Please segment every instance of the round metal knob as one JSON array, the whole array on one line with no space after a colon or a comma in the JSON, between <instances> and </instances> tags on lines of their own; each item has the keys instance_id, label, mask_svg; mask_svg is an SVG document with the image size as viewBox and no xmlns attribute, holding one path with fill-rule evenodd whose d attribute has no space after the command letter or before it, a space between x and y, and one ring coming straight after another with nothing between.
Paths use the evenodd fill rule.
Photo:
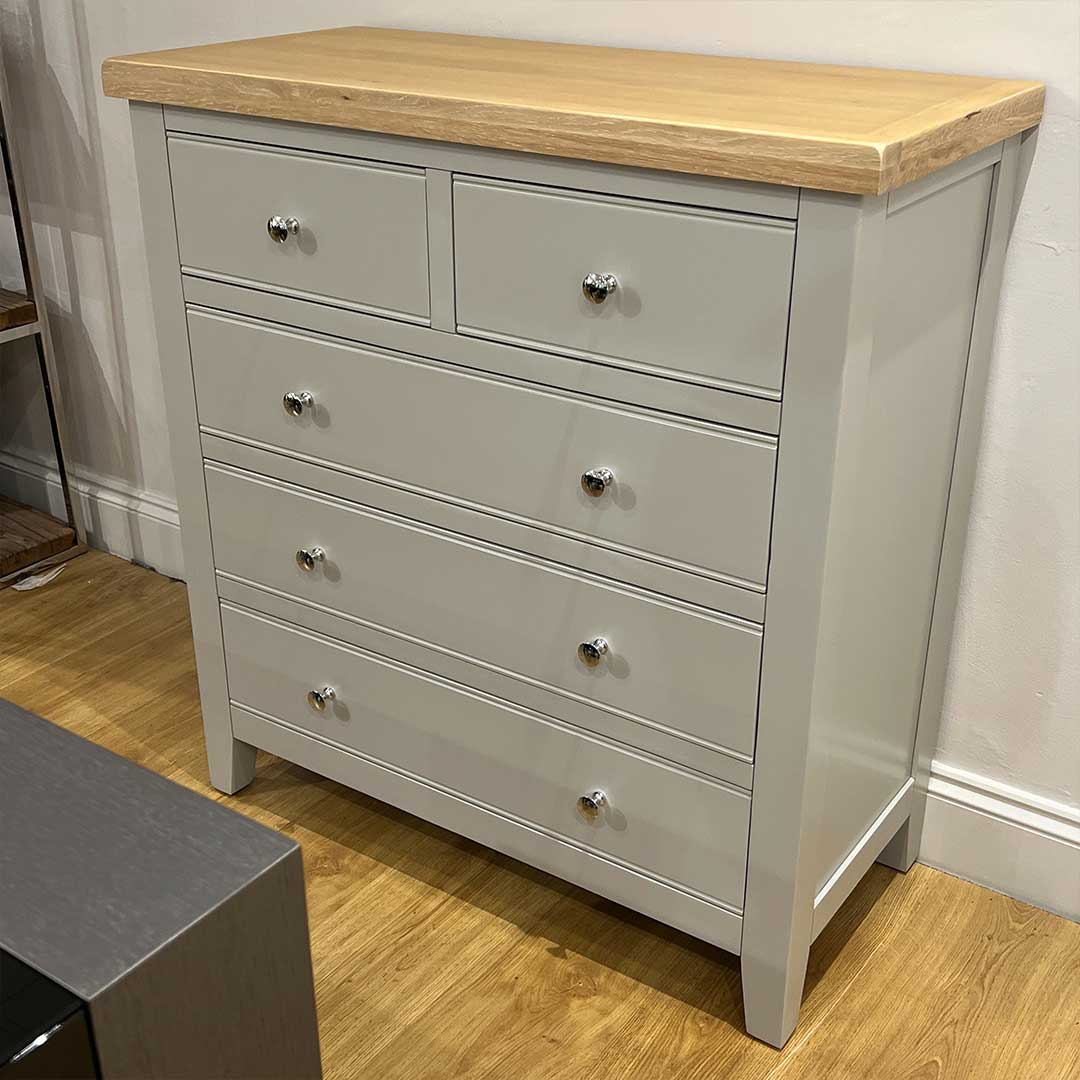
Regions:
<instances>
[{"instance_id":1,"label":"round metal knob","mask_svg":"<svg viewBox=\"0 0 1080 1080\"><path fill-rule=\"evenodd\" d=\"M286 412L293 416L301 416L305 409L312 409L315 403L313 395L305 390L297 392L289 392L284 395L282 401Z\"/></svg>"},{"instance_id":2,"label":"round metal knob","mask_svg":"<svg viewBox=\"0 0 1080 1080\"><path fill-rule=\"evenodd\" d=\"M308 692L307 698L310 705L319 712L324 711L328 703L333 701L336 697L336 692L334 688L330 686L325 686L320 689L313 689Z\"/></svg>"},{"instance_id":3,"label":"round metal knob","mask_svg":"<svg viewBox=\"0 0 1080 1080\"><path fill-rule=\"evenodd\" d=\"M607 273L600 273L592 272L586 274L582 282L582 291L587 300L594 304L602 304L618 288L618 282L614 275Z\"/></svg>"},{"instance_id":4,"label":"round metal knob","mask_svg":"<svg viewBox=\"0 0 1080 1080\"><path fill-rule=\"evenodd\" d=\"M613 470L604 466L600 466L589 469L582 474L580 480L581 487L586 494L592 497L600 497L615 480L615 474Z\"/></svg>"},{"instance_id":5,"label":"round metal knob","mask_svg":"<svg viewBox=\"0 0 1080 1080\"><path fill-rule=\"evenodd\" d=\"M296 562L300 569L306 572L312 572L316 565L325 559L325 551L320 547L314 546L310 548L302 548L297 551L295 556Z\"/></svg>"},{"instance_id":6,"label":"round metal knob","mask_svg":"<svg viewBox=\"0 0 1080 1080\"><path fill-rule=\"evenodd\" d=\"M593 821L599 817L607 803L607 797L604 791L596 790L590 793L582 794L577 800L577 807L580 814L588 820Z\"/></svg>"},{"instance_id":7,"label":"round metal knob","mask_svg":"<svg viewBox=\"0 0 1080 1080\"><path fill-rule=\"evenodd\" d=\"M596 667L609 651L609 643L604 637L599 637L589 640L578 645L577 654L582 663L589 667Z\"/></svg>"},{"instance_id":8,"label":"round metal knob","mask_svg":"<svg viewBox=\"0 0 1080 1080\"><path fill-rule=\"evenodd\" d=\"M293 216L285 217L278 215L272 215L267 222L267 231L272 240L278 243L285 243L291 235L295 235L299 232L300 226L299 220Z\"/></svg>"}]
</instances>

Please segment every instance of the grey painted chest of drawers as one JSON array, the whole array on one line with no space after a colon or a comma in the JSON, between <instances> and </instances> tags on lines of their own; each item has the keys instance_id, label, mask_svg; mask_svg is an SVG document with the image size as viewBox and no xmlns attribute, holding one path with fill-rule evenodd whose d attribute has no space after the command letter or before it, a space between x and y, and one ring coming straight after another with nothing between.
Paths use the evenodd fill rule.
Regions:
<instances>
[{"instance_id":1,"label":"grey painted chest of drawers","mask_svg":"<svg viewBox=\"0 0 1080 1080\"><path fill-rule=\"evenodd\" d=\"M855 194L654 170L133 101L135 146L180 505L212 781L229 793L252 779L256 747L268 749L742 955L747 1030L781 1046L796 1023L809 946L875 858L906 870L918 854L928 760L936 738L1001 266L1024 149L1016 133L887 194Z\"/></svg>"}]
</instances>

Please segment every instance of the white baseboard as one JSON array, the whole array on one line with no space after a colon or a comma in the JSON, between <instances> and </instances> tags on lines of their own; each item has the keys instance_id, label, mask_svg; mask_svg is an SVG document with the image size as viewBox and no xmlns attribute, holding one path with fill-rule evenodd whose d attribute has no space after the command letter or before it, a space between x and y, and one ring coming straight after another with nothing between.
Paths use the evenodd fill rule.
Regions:
<instances>
[{"instance_id":1,"label":"white baseboard","mask_svg":"<svg viewBox=\"0 0 1080 1080\"><path fill-rule=\"evenodd\" d=\"M1080 922L1080 810L935 760L932 767L919 861Z\"/></svg>"},{"instance_id":2,"label":"white baseboard","mask_svg":"<svg viewBox=\"0 0 1080 1080\"><path fill-rule=\"evenodd\" d=\"M124 481L95 474L85 469L74 469L68 474L73 497L79 504L88 542L95 547L149 566L170 577L183 578L179 517L175 503L157 494L141 490ZM45 509L62 518L66 517L58 471L53 466L26 452L0 452L0 490L21 501Z\"/></svg>"}]
</instances>

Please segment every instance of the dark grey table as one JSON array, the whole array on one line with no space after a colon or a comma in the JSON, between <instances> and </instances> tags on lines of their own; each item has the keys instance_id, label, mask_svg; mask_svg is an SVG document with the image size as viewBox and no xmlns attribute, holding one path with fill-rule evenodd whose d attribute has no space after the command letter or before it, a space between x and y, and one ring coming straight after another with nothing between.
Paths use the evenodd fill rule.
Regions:
<instances>
[{"instance_id":1,"label":"dark grey table","mask_svg":"<svg viewBox=\"0 0 1080 1080\"><path fill-rule=\"evenodd\" d=\"M301 855L296 842L6 702L0 701L0 947L76 995L86 1006L103 1078L321 1077Z\"/></svg>"}]
</instances>

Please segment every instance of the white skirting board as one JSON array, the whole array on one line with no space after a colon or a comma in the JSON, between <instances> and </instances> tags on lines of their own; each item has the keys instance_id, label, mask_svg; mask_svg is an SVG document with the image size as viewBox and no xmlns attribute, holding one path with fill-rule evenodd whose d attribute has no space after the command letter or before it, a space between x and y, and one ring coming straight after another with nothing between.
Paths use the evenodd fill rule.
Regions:
<instances>
[{"instance_id":1,"label":"white skirting board","mask_svg":"<svg viewBox=\"0 0 1080 1080\"><path fill-rule=\"evenodd\" d=\"M181 549L179 517L175 503L157 494L141 490L119 479L100 476L83 469L74 469L70 474L72 497L80 502L88 542L93 546L148 566L170 577L183 578L184 572ZM65 514L59 475L54 466L26 453L0 452L0 493L64 518Z\"/></svg>"},{"instance_id":2,"label":"white skirting board","mask_svg":"<svg viewBox=\"0 0 1080 1080\"><path fill-rule=\"evenodd\" d=\"M1080 922L1080 809L1056 802L935 760L933 764L919 861Z\"/></svg>"}]
</instances>

